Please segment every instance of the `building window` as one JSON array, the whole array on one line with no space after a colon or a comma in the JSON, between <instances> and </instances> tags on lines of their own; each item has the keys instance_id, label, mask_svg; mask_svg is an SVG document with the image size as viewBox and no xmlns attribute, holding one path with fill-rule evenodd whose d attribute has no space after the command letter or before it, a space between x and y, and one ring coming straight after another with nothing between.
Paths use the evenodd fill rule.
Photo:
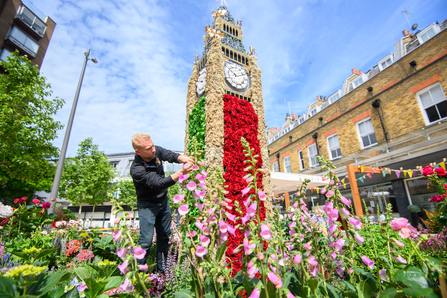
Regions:
<instances>
[{"instance_id":1,"label":"building window","mask_svg":"<svg viewBox=\"0 0 447 298\"><path fill-rule=\"evenodd\" d=\"M308 149L309 161L310 167L314 167L314 166L318 165L317 155L317 151L316 144L311 144L313 145L308 146L307 151Z\"/></svg>"},{"instance_id":2,"label":"building window","mask_svg":"<svg viewBox=\"0 0 447 298\"><path fill-rule=\"evenodd\" d=\"M360 141L362 148L364 148L377 144L377 142L373 125L370 118L368 118L364 120L357 123L358 132L359 132Z\"/></svg>"},{"instance_id":3,"label":"building window","mask_svg":"<svg viewBox=\"0 0 447 298\"><path fill-rule=\"evenodd\" d=\"M391 65L392 63L391 59L390 58L388 59L384 62L381 63L382 69L384 69Z\"/></svg>"},{"instance_id":4,"label":"building window","mask_svg":"<svg viewBox=\"0 0 447 298\"><path fill-rule=\"evenodd\" d=\"M317 108L315 107L311 109L310 112L310 117L311 117L317 114Z\"/></svg>"},{"instance_id":5,"label":"building window","mask_svg":"<svg viewBox=\"0 0 447 298\"><path fill-rule=\"evenodd\" d=\"M427 124L432 123L447 117L447 102L445 94L440 84L438 83L423 90L417 94L418 97L423 110L425 110L424 117L426 120Z\"/></svg>"},{"instance_id":6,"label":"building window","mask_svg":"<svg viewBox=\"0 0 447 298\"><path fill-rule=\"evenodd\" d=\"M272 164L273 172L278 172L279 168L278 170L278 162L275 162Z\"/></svg>"},{"instance_id":7,"label":"building window","mask_svg":"<svg viewBox=\"0 0 447 298\"><path fill-rule=\"evenodd\" d=\"M25 6L21 6L18 12L16 17L20 19L38 34L39 34L42 38L44 34L47 26L46 25L43 21L36 16L32 11Z\"/></svg>"},{"instance_id":8,"label":"building window","mask_svg":"<svg viewBox=\"0 0 447 298\"><path fill-rule=\"evenodd\" d=\"M340 90L338 90L335 94L331 95L328 99L329 104L331 104L336 101L340 98Z\"/></svg>"},{"instance_id":9,"label":"building window","mask_svg":"<svg viewBox=\"0 0 447 298\"><path fill-rule=\"evenodd\" d=\"M335 134L333 135L332 135L327 138L328 148L330 155L330 160L341 157L341 152L339 143L338 136L339 135Z\"/></svg>"},{"instance_id":10,"label":"building window","mask_svg":"<svg viewBox=\"0 0 447 298\"><path fill-rule=\"evenodd\" d=\"M291 169L290 156L286 156L285 158L284 156L284 163L285 173L290 173L292 172Z\"/></svg>"},{"instance_id":11,"label":"building window","mask_svg":"<svg viewBox=\"0 0 447 298\"><path fill-rule=\"evenodd\" d=\"M302 150L300 150L299 153L300 164L301 170L304 170L305 169L304 164L304 160Z\"/></svg>"},{"instance_id":12,"label":"building window","mask_svg":"<svg viewBox=\"0 0 447 298\"><path fill-rule=\"evenodd\" d=\"M13 27L10 32L9 37L10 41L11 40L26 51L27 52L35 57L39 48L39 44L34 41L29 37L22 31L16 27Z\"/></svg>"},{"instance_id":13,"label":"building window","mask_svg":"<svg viewBox=\"0 0 447 298\"><path fill-rule=\"evenodd\" d=\"M114 167L112 168L117 168L117 166L119 162L118 161L114 161L109 163Z\"/></svg>"},{"instance_id":14,"label":"building window","mask_svg":"<svg viewBox=\"0 0 447 298\"><path fill-rule=\"evenodd\" d=\"M3 62L7 62L7 58L10 54L11 56L11 51L10 51L5 48L4 48L1 53L0 60L5 61Z\"/></svg>"},{"instance_id":15,"label":"building window","mask_svg":"<svg viewBox=\"0 0 447 298\"><path fill-rule=\"evenodd\" d=\"M352 82L353 86L353 88L356 88L364 82L362 76L359 77L359 78Z\"/></svg>"},{"instance_id":16,"label":"building window","mask_svg":"<svg viewBox=\"0 0 447 298\"><path fill-rule=\"evenodd\" d=\"M382 71L386 68L393 64L394 55L392 54L388 54L388 55L383 58L384 59L379 60L378 64L379 66L380 71Z\"/></svg>"}]
</instances>

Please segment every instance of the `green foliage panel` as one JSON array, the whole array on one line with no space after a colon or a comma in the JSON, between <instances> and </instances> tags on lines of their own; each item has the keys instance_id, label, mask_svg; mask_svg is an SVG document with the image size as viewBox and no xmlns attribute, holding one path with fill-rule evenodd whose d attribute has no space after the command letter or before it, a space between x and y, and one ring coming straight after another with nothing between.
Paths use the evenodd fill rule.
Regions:
<instances>
[{"instance_id":1,"label":"green foliage panel","mask_svg":"<svg viewBox=\"0 0 447 298\"><path fill-rule=\"evenodd\" d=\"M194 136L198 142L198 150L205 150L205 136L206 132L205 111L205 96L202 96L191 111L189 115L189 138L191 141ZM188 152L192 152L191 144L188 144Z\"/></svg>"}]
</instances>

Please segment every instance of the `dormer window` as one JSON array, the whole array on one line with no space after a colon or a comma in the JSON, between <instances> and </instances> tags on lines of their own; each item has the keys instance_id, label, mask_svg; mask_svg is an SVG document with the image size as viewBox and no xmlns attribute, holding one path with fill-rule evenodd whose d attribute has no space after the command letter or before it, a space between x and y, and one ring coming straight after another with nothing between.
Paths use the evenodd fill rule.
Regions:
<instances>
[{"instance_id":1,"label":"dormer window","mask_svg":"<svg viewBox=\"0 0 447 298\"><path fill-rule=\"evenodd\" d=\"M379 61L378 63L380 71L382 71L388 67L392 64L393 64L394 56L393 54L388 54L388 55Z\"/></svg>"},{"instance_id":2,"label":"dormer window","mask_svg":"<svg viewBox=\"0 0 447 298\"><path fill-rule=\"evenodd\" d=\"M311 117L317 114L317 108L315 107L311 109L309 113L310 113L310 117Z\"/></svg>"},{"instance_id":3,"label":"dormer window","mask_svg":"<svg viewBox=\"0 0 447 298\"><path fill-rule=\"evenodd\" d=\"M350 86L349 91L350 91L358 87L362 84L367 80L367 76L364 74L362 73L358 75L353 81L349 83Z\"/></svg>"},{"instance_id":4,"label":"dormer window","mask_svg":"<svg viewBox=\"0 0 447 298\"><path fill-rule=\"evenodd\" d=\"M337 93L332 94L334 95L329 96L328 100L329 104L331 104L336 101L340 98L340 93L341 93L339 89L338 91L335 92Z\"/></svg>"},{"instance_id":5,"label":"dormer window","mask_svg":"<svg viewBox=\"0 0 447 298\"><path fill-rule=\"evenodd\" d=\"M430 39L440 32L440 30L439 25L435 24L432 24L417 34L417 38L418 38L420 44L422 44Z\"/></svg>"}]
</instances>

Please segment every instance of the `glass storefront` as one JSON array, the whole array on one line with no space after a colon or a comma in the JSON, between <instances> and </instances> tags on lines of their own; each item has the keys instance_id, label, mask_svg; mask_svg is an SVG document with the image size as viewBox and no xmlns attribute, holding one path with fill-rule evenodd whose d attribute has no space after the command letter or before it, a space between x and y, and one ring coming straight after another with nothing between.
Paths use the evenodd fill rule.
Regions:
<instances>
[{"instance_id":1,"label":"glass storefront","mask_svg":"<svg viewBox=\"0 0 447 298\"><path fill-rule=\"evenodd\" d=\"M431 212L435 210L436 208L435 204L429 201L433 196L439 194L433 189L429 189L427 186L429 180L425 178L415 178L413 179L409 179L405 180L405 184L407 192L407 194L410 199L410 204L417 205L421 210L425 209Z\"/></svg>"}]
</instances>

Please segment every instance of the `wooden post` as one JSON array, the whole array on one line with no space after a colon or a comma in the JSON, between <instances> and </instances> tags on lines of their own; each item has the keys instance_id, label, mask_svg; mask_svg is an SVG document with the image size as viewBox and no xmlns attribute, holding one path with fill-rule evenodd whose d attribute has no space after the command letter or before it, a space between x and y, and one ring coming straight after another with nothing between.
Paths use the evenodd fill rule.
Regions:
<instances>
[{"instance_id":1,"label":"wooden post","mask_svg":"<svg viewBox=\"0 0 447 298\"><path fill-rule=\"evenodd\" d=\"M347 165L347 168L349 181L351 188L353 202L354 206L355 214L358 216L364 216L363 211L359 193L356 179L355 175L356 169L354 168L358 168L358 166L352 165Z\"/></svg>"},{"instance_id":2,"label":"wooden post","mask_svg":"<svg viewBox=\"0 0 447 298\"><path fill-rule=\"evenodd\" d=\"M286 209L288 209L290 206L289 192L286 192L285 194L284 192L285 200Z\"/></svg>"}]
</instances>

